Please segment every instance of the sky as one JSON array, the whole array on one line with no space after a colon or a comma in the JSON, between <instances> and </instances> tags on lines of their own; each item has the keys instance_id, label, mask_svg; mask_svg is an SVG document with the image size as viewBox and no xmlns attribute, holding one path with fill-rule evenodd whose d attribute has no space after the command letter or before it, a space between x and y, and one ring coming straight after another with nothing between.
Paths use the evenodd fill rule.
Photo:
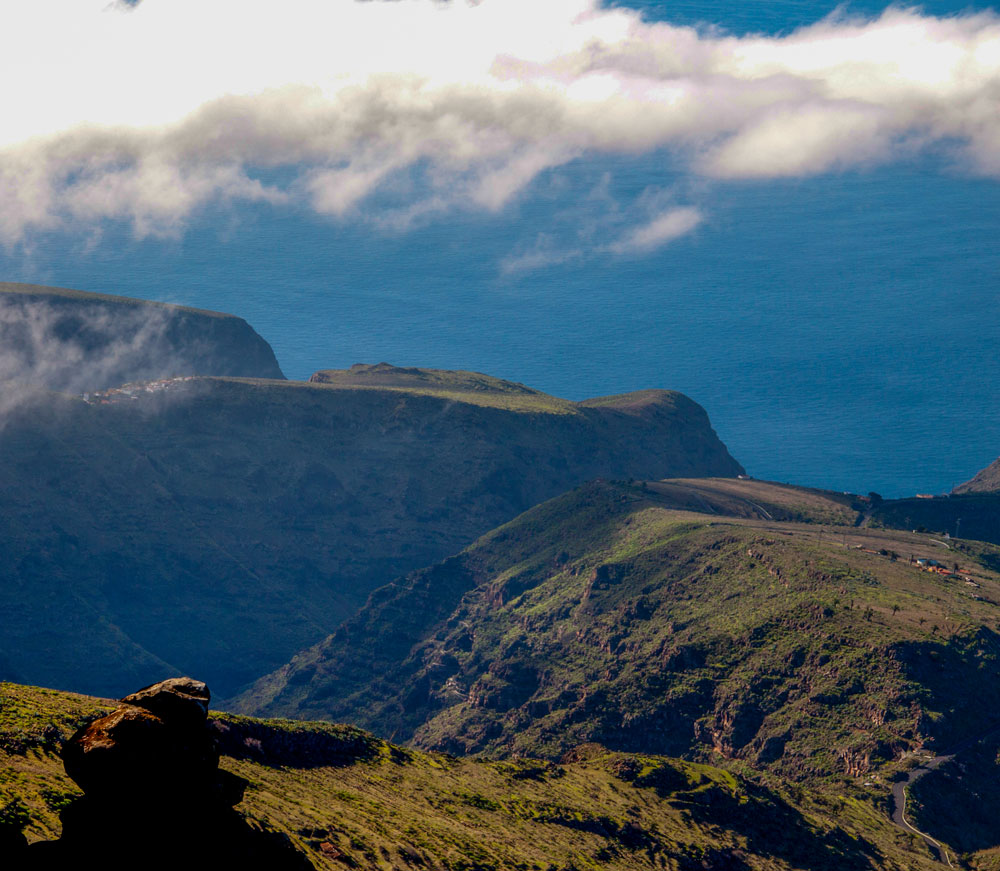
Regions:
<instances>
[{"instance_id":1,"label":"sky","mask_svg":"<svg viewBox=\"0 0 1000 871\"><path fill-rule=\"evenodd\" d=\"M739 35L645 20L635 10L601 8L592 0L453 0L375 0L145 0L138 4L100 0L38 0L0 8L0 31L6 35L0 70L4 82L0 136L0 244L29 247L34 233L68 226L81 233L98 232L106 221L127 221L139 237L177 235L200 206L221 202L259 202L304 207L339 220L375 220L401 229L446 211L500 211L548 170L588 155L635 155L670 150L688 180L805 178L845 168L891 164L933 149L964 172L992 178L1000 173L1000 20L990 11L944 18L893 8L870 20L835 15L803 29L775 36ZM694 230L706 206L686 201L682 190L651 204L604 244L608 255L651 251ZM509 269L537 266L545 253L529 253ZM390 203L366 209L384 191L394 191ZM415 167L424 183L411 185Z\"/></svg>"}]
</instances>

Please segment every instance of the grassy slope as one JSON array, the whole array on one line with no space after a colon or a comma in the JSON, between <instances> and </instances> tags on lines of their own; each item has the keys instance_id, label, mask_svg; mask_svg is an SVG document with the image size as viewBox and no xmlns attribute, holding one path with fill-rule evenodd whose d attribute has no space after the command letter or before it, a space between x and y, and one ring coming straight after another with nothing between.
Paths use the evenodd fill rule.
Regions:
<instances>
[{"instance_id":1,"label":"grassy slope","mask_svg":"<svg viewBox=\"0 0 1000 871\"><path fill-rule=\"evenodd\" d=\"M652 389L573 402L549 395L524 385L481 373L461 370L444 370L413 367L396 367L386 363L372 365L356 364L347 370L321 370L312 376L309 383L340 389L367 389L376 388L414 395L435 396L454 401L518 412L560 414L585 416L587 409L613 410L626 414L641 414L643 410L653 408L693 412L691 400L676 391Z\"/></svg>"},{"instance_id":2,"label":"grassy slope","mask_svg":"<svg viewBox=\"0 0 1000 871\"><path fill-rule=\"evenodd\" d=\"M132 307L148 307L173 311L181 311L213 318L237 319L235 315L173 304L121 296L40 285L6 282L0 282L0 293L24 299L50 299L86 303L95 302Z\"/></svg>"},{"instance_id":3,"label":"grassy slope","mask_svg":"<svg viewBox=\"0 0 1000 871\"><path fill-rule=\"evenodd\" d=\"M362 603L368 592L400 573L442 558L518 512L589 477L659 472L735 474L740 469L714 435L703 410L684 396L647 404L639 413L574 407L571 413L547 413L553 397L532 398L536 407L504 408L385 388L339 388L329 385L219 378L194 380L133 402L99 406L52 394L8 417L0 435L0 562L0 677L113 695L177 672L199 673L225 694L279 665L300 649L320 639Z\"/></svg>"},{"instance_id":4,"label":"grassy slope","mask_svg":"<svg viewBox=\"0 0 1000 871\"><path fill-rule=\"evenodd\" d=\"M654 756L615 753L584 745L559 764L518 760L457 759L438 754L404 750L345 727L248 719L218 714L226 767L251 782L242 809L251 818L288 834L319 868L442 869L457 871L665 868L686 871L720 869L875 869L917 871L936 867L921 844L890 826L878 797L862 789L811 795L793 787L763 786L715 767ZM30 840L58 835L58 809L78 791L62 772L56 751L60 741L86 716L104 709L102 701L5 683L0 687L0 817L28 816Z\"/></svg>"},{"instance_id":5,"label":"grassy slope","mask_svg":"<svg viewBox=\"0 0 1000 871\"><path fill-rule=\"evenodd\" d=\"M300 654L290 666L264 679L239 701L245 711L351 720L387 736L453 752L482 751L557 756L573 744L593 740L623 751L651 751L700 759L729 759L806 782L864 771L888 773L905 751L925 745L946 746L987 727L1000 703L997 681L1000 576L982 564L996 558L997 548L970 543L958 557L924 535L854 528L854 513L841 497L752 481L675 481L643 485L592 484L533 509L444 563L401 579L374 594L366 608L322 644ZM980 586L922 571L906 562L909 555L957 558ZM900 552L897 562L859 548ZM981 700L974 711L965 709L968 697Z\"/></svg>"}]
</instances>

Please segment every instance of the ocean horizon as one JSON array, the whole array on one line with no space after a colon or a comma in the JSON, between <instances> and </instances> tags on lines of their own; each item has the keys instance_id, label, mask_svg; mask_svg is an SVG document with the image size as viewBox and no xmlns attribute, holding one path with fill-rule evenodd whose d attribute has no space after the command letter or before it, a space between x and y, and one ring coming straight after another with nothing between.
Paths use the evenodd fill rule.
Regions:
<instances>
[{"instance_id":1,"label":"ocean horizon","mask_svg":"<svg viewBox=\"0 0 1000 871\"><path fill-rule=\"evenodd\" d=\"M321 217L305 206L265 203L205 206L171 237L138 237L129 225L109 223L96 232L47 231L1 253L3 278L193 305L243 316L272 345L287 377L296 379L359 362L479 370L574 400L653 387L681 390L704 406L731 453L756 477L885 496L946 492L995 459L1000 444L1000 184L963 168L944 145L885 165L853 167L801 178L756 180L691 179L668 149L633 155L588 153L542 172L532 185L498 210L460 210L401 219L398 192L376 193L361 220ZM633 4L651 19L724 28L734 33L786 33L820 19L834 7L815 3L640 3ZM694 230L653 251L617 252L609 240L652 202L697 208L703 216ZM922 5L923 13L939 16L992 7L940 2ZM408 198L429 184L427 167L415 166L405 177ZM866 2L838 14L878 15L883 6Z\"/></svg>"}]
</instances>

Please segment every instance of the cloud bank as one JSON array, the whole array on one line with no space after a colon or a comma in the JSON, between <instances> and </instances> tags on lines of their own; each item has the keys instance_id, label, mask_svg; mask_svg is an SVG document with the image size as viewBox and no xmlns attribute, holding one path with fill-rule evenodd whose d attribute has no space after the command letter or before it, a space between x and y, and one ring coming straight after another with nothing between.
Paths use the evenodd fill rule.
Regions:
<instances>
[{"instance_id":1,"label":"cloud bank","mask_svg":"<svg viewBox=\"0 0 1000 871\"><path fill-rule=\"evenodd\" d=\"M375 191L389 189L417 167L430 184L407 207L413 216L456 208L500 209L540 174L587 153L643 154L670 148L695 175L723 178L795 177L909 159L923 150L945 148L965 171L1000 177L1000 17L987 13L941 19L892 8L875 20L829 19L786 36L738 36L644 21L637 12L602 8L593 0L367 0L144 0L137 6L105 0L37 0L0 6L2 96L0 106L0 242L23 242L33 231L68 226L98 227L106 220L129 220L140 235L176 233L190 214L207 203L249 201L306 203L317 212L349 219ZM698 213L680 208L619 241L623 251L649 249L694 227Z\"/></svg>"}]
</instances>

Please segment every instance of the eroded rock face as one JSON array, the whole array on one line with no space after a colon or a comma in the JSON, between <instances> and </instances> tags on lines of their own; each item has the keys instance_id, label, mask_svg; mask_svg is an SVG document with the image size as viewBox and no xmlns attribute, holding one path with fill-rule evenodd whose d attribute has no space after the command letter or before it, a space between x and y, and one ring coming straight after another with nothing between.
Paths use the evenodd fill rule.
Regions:
<instances>
[{"instance_id":1,"label":"eroded rock face","mask_svg":"<svg viewBox=\"0 0 1000 871\"><path fill-rule=\"evenodd\" d=\"M128 855L141 861L143 869L234 867L245 869L308 869L312 867L284 836L251 826L232 807L242 799L246 781L218 768L219 752L207 718L210 693L205 683L188 678L175 678L147 687L122 699L115 711L81 728L63 747L66 772L86 793L62 812L63 834L58 841L33 844L23 853L25 869L86 868L106 867L108 854Z\"/></svg>"},{"instance_id":2,"label":"eroded rock face","mask_svg":"<svg viewBox=\"0 0 1000 871\"><path fill-rule=\"evenodd\" d=\"M120 703L143 708L155 714L180 720L203 723L207 716L210 699L210 692L204 682L184 677L169 679L142 689L123 698Z\"/></svg>"}]
</instances>

